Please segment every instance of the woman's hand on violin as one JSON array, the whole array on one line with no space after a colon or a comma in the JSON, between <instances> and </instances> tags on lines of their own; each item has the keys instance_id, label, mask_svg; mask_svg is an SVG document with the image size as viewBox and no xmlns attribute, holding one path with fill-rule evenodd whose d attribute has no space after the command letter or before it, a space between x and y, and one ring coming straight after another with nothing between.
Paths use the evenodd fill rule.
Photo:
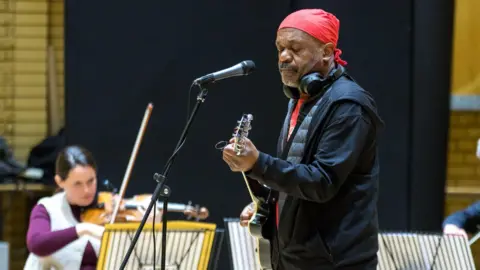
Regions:
<instances>
[{"instance_id":1,"label":"woman's hand on violin","mask_svg":"<svg viewBox=\"0 0 480 270\"><path fill-rule=\"evenodd\" d=\"M106 212L111 214L112 213L116 205L120 203L119 211L120 210L125 210L125 203L122 199L122 201L120 201L120 195L117 194L113 196L110 202L105 204L105 210Z\"/></svg>"},{"instance_id":2,"label":"woman's hand on violin","mask_svg":"<svg viewBox=\"0 0 480 270\"><path fill-rule=\"evenodd\" d=\"M113 213L115 207L119 202L120 204L120 206L118 210L121 211L125 210L125 204L124 200L120 201L120 195L116 194L106 203L104 205L105 213L107 214L108 218L111 218L111 216Z\"/></svg>"},{"instance_id":3,"label":"woman's hand on violin","mask_svg":"<svg viewBox=\"0 0 480 270\"><path fill-rule=\"evenodd\" d=\"M114 204L113 206L117 205L115 204L120 204L119 210L122 211L126 209L125 204L126 203L125 200L121 200L120 202L120 194L119 196L118 194L114 196Z\"/></svg>"},{"instance_id":4,"label":"woman's hand on violin","mask_svg":"<svg viewBox=\"0 0 480 270\"><path fill-rule=\"evenodd\" d=\"M80 223L75 226L77 234L80 238L80 236L88 235L94 237L98 239L101 239L105 229L103 226L98 225L91 223Z\"/></svg>"}]
</instances>

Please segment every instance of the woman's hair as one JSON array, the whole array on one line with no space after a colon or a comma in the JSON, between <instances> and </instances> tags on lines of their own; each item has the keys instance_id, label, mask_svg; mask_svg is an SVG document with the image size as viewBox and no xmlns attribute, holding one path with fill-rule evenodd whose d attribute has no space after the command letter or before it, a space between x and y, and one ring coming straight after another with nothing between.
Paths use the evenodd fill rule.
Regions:
<instances>
[{"instance_id":1,"label":"woman's hair","mask_svg":"<svg viewBox=\"0 0 480 270\"><path fill-rule=\"evenodd\" d=\"M56 164L55 166L56 170L56 174L64 181L67 177L71 170L77 166L91 166L95 171L97 168L96 163L93 156L90 151L80 146L72 145L73 146L68 146L63 149L59 154L56 160Z\"/></svg>"}]
</instances>

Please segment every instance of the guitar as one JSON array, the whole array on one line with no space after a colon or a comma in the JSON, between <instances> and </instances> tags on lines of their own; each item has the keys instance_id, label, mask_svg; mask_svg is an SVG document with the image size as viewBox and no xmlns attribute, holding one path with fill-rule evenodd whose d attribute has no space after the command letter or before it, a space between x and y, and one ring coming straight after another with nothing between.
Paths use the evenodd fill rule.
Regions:
<instances>
[{"instance_id":1,"label":"guitar","mask_svg":"<svg viewBox=\"0 0 480 270\"><path fill-rule=\"evenodd\" d=\"M248 224L248 228L250 235L256 239L256 244L255 253L261 269L271 269L270 242L272 230L270 228L272 222L269 218L270 210L273 198L271 189L247 177L244 172L242 172L248 191L252 199L253 205L253 214ZM236 154L241 156L244 146L244 139L248 137L249 132L251 129L251 122L254 117L250 114L243 114L241 119L237 122L238 124L233 133L234 143L233 147Z\"/></svg>"}]
</instances>

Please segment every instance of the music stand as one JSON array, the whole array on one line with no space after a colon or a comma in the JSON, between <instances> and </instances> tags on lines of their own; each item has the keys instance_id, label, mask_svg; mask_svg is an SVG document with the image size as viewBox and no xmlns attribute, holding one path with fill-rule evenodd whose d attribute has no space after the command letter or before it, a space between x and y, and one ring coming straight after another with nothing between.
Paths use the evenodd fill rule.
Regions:
<instances>
[{"instance_id":1,"label":"music stand","mask_svg":"<svg viewBox=\"0 0 480 270\"><path fill-rule=\"evenodd\" d=\"M167 223L166 252L166 270L207 270L209 263L211 250L215 234L216 224L187 221L171 221ZM140 223L116 223L106 225L102 241L99 258L97 265L97 270L115 270L119 268L136 231ZM155 230L152 230L152 224L146 224L132 253L132 257L128 262L125 269L132 270L154 270L160 269L161 265L160 250L161 252L162 235L161 230L162 224L155 224ZM153 249L153 234L155 234L156 240L156 254L154 254ZM156 255L156 262L155 269L153 269L153 260Z\"/></svg>"},{"instance_id":2,"label":"music stand","mask_svg":"<svg viewBox=\"0 0 480 270\"><path fill-rule=\"evenodd\" d=\"M399 269L432 270L476 270L467 238L459 236L454 236L432 233L416 233L392 232L390 233L382 233L379 235L378 270L395 270Z\"/></svg>"},{"instance_id":3,"label":"music stand","mask_svg":"<svg viewBox=\"0 0 480 270\"><path fill-rule=\"evenodd\" d=\"M227 237L227 241L229 249L229 254L231 266L231 269L236 270L242 270L246 269L253 270L259 270L261 269L255 253L256 242L255 238L251 236L247 228L241 227L239 222L239 218L224 218L225 228Z\"/></svg>"},{"instance_id":4,"label":"music stand","mask_svg":"<svg viewBox=\"0 0 480 270\"><path fill-rule=\"evenodd\" d=\"M480 240L480 232L478 232L469 240L469 244L470 246L473 245L479 238ZM477 232L480 228L480 226L477 226Z\"/></svg>"},{"instance_id":5,"label":"music stand","mask_svg":"<svg viewBox=\"0 0 480 270\"><path fill-rule=\"evenodd\" d=\"M213 246L212 246L210 259L209 262L208 270L216 270L218 266L219 257L221 252L223 243L224 235L224 229L218 228L220 229L216 229Z\"/></svg>"}]
</instances>

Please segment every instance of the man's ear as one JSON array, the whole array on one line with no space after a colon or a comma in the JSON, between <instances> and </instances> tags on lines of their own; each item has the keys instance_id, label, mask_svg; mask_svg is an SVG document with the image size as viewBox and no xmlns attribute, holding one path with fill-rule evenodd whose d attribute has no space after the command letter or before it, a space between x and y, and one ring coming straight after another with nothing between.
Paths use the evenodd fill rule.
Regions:
<instances>
[{"instance_id":1,"label":"man's ear","mask_svg":"<svg viewBox=\"0 0 480 270\"><path fill-rule=\"evenodd\" d=\"M54 179L55 179L56 184L61 188L63 188L64 181L63 181L59 175L55 175Z\"/></svg>"},{"instance_id":2,"label":"man's ear","mask_svg":"<svg viewBox=\"0 0 480 270\"><path fill-rule=\"evenodd\" d=\"M329 62L334 56L334 47L332 43L328 43L324 45L323 50L322 60L326 62Z\"/></svg>"}]
</instances>

